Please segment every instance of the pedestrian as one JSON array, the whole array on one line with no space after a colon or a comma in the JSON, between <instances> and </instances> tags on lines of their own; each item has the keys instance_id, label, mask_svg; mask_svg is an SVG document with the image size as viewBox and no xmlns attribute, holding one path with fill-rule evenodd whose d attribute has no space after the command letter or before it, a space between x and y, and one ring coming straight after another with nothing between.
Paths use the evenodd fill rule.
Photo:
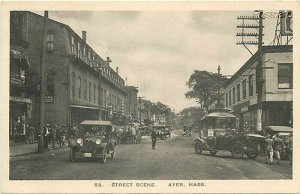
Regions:
<instances>
[{"instance_id":1,"label":"pedestrian","mask_svg":"<svg viewBox=\"0 0 300 194\"><path fill-rule=\"evenodd\" d=\"M273 163L273 140L269 134L267 134L265 140L265 148L266 162L264 163L268 164L268 162L271 166Z\"/></svg>"},{"instance_id":2,"label":"pedestrian","mask_svg":"<svg viewBox=\"0 0 300 194\"><path fill-rule=\"evenodd\" d=\"M28 124L25 129L25 142L28 144L30 144L30 134L29 130L30 132L29 124Z\"/></svg>"},{"instance_id":3,"label":"pedestrian","mask_svg":"<svg viewBox=\"0 0 300 194\"><path fill-rule=\"evenodd\" d=\"M157 137L157 133L156 133L155 129L153 129L151 135L152 145L152 149L155 149L156 141Z\"/></svg>"},{"instance_id":4,"label":"pedestrian","mask_svg":"<svg viewBox=\"0 0 300 194\"><path fill-rule=\"evenodd\" d=\"M276 134L273 139L273 147L274 153L277 159L277 163L279 166L280 162L280 155L283 149L285 149L285 147L283 139L281 138L280 137L278 134Z\"/></svg>"},{"instance_id":5,"label":"pedestrian","mask_svg":"<svg viewBox=\"0 0 300 194\"><path fill-rule=\"evenodd\" d=\"M292 165L293 155L293 133L290 133L288 141L288 155L290 162L291 166Z\"/></svg>"},{"instance_id":6,"label":"pedestrian","mask_svg":"<svg viewBox=\"0 0 300 194\"><path fill-rule=\"evenodd\" d=\"M43 132L44 148L47 149L48 149L48 147L50 136L50 124L46 124L44 127Z\"/></svg>"},{"instance_id":7,"label":"pedestrian","mask_svg":"<svg viewBox=\"0 0 300 194\"><path fill-rule=\"evenodd\" d=\"M52 149L56 148L55 147L57 135L57 127L55 124L51 130L51 137Z\"/></svg>"},{"instance_id":8,"label":"pedestrian","mask_svg":"<svg viewBox=\"0 0 300 194\"><path fill-rule=\"evenodd\" d=\"M60 147L65 146L65 137L66 135L64 130L60 127L58 127L58 133L59 143Z\"/></svg>"},{"instance_id":9,"label":"pedestrian","mask_svg":"<svg viewBox=\"0 0 300 194\"><path fill-rule=\"evenodd\" d=\"M34 127L30 124L29 123L27 127L28 129L29 143L32 144L34 143L34 135L35 131Z\"/></svg>"}]
</instances>

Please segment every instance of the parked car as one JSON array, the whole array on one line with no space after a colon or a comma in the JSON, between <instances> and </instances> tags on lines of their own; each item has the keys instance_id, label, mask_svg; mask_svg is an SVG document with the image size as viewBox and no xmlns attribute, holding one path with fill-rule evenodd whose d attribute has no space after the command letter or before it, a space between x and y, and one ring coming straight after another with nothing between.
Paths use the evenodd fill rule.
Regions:
<instances>
[{"instance_id":1,"label":"parked car","mask_svg":"<svg viewBox=\"0 0 300 194\"><path fill-rule=\"evenodd\" d=\"M211 155L215 155L219 150L225 150L230 151L233 158L243 158L245 154L249 159L255 159L259 155L261 146L263 146L264 140L265 139L262 135L256 134L246 134L242 132L237 131L234 126L235 126L236 117L225 110L216 110L212 111L201 119L205 126L200 132L200 136L194 142L194 146L195 152L200 154L204 151L209 151Z\"/></svg>"},{"instance_id":2,"label":"parked car","mask_svg":"<svg viewBox=\"0 0 300 194\"><path fill-rule=\"evenodd\" d=\"M170 139L171 135L171 129L170 125L165 125L165 129L164 127L163 131L166 137L168 136Z\"/></svg>"},{"instance_id":3,"label":"parked car","mask_svg":"<svg viewBox=\"0 0 300 194\"><path fill-rule=\"evenodd\" d=\"M288 154L287 153L289 152L288 147L289 137L292 132L293 134L293 128L288 126L266 126L263 131L264 131L264 133L270 134L273 139L277 133L281 139L282 138L284 142L285 146L285 147L281 153L281 157L282 159L286 159L288 158Z\"/></svg>"},{"instance_id":4,"label":"parked car","mask_svg":"<svg viewBox=\"0 0 300 194\"><path fill-rule=\"evenodd\" d=\"M185 126L184 125L183 130L182 136L191 136L192 134L192 126Z\"/></svg>"},{"instance_id":5,"label":"parked car","mask_svg":"<svg viewBox=\"0 0 300 194\"><path fill-rule=\"evenodd\" d=\"M101 163L106 163L107 155L108 153L113 159L115 155L115 147L117 143L113 136L113 131L114 129L110 121L88 120L86 120L81 123L81 132L78 137L74 138L70 140L70 161L74 161L78 158L93 158L98 159Z\"/></svg>"}]
</instances>

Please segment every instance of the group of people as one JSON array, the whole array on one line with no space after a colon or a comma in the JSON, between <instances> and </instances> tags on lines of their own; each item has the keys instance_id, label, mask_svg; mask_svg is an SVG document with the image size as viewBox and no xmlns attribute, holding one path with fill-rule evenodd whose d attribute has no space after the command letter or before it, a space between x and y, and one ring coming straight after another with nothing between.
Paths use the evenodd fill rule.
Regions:
<instances>
[{"instance_id":1,"label":"group of people","mask_svg":"<svg viewBox=\"0 0 300 194\"><path fill-rule=\"evenodd\" d=\"M57 125L55 125L51 126L50 124L46 124L43 129L43 141L44 145L43 145L45 149L48 149L49 144L51 144L53 150L56 146L56 143L58 143L60 147L65 146L66 134L65 130L64 130L60 127Z\"/></svg>"},{"instance_id":2,"label":"group of people","mask_svg":"<svg viewBox=\"0 0 300 194\"><path fill-rule=\"evenodd\" d=\"M34 144L35 138L35 129L32 125L28 124L26 128L26 142L29 144Z\"/></svg>"},{"instance_id":3,"label":"group of people","mask_svg":"<svg viewBox=\"0 0 300 194\"><path fill-rule=\"evenodd\" d=\"M293 137L292 132L289 137L288 143L289 144L285 145L283 139L277 134L272 138L270 134L268 134L266 135L265 144L265 149L266 159L265 163L268 164L272 165L273 163L273 155L275 155L277 160L277 163L279 166L281 158L280 156L281 154L284 150L287 150L287 154L289 158L290 162L290 164L292 164L293 146ZM287 148L289 149L286 149Z\"/></svg>"}]
</instances>

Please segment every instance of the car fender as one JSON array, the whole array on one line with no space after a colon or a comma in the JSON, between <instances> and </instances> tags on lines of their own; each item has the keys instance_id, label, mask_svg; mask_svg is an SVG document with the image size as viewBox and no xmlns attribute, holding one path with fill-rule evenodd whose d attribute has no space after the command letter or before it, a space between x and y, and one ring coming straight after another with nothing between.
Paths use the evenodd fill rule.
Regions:
<instances>
[{"instance_id":1,"label":"car fender","mask_svg":"<svg viewBox=\"0 0 300 194\"><path fill-rule=\"evenodd\" d=\"M202 146L207 146L205 145L205 141L203 139L199 138L198 138L194 140L194 145L199 141L204 145Z\"/></svg>"}]
</instances>

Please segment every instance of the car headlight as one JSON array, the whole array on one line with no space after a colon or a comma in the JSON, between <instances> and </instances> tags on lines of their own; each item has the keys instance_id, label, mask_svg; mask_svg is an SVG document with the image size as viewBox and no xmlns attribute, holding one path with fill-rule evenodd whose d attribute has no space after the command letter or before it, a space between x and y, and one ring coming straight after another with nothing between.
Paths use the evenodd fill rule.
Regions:
<instances>
[{"instance_id":1,"label":"car headlight","mask_svg":"<svg viewBox=\"0 0 300 194\"><path fill-rule=\"evenodd\" d=\"M97 139L95 143L98 145L101 144L101 140L99 139Z\"/></svg>"},{"instance_id":2,"label":"car headlight","mask_svg":"<svg viewBox=\"0 0 300 194\"><path fill-rule=\"evenodd\" d=\"M78 138L76 142L79 144L82 144L83 142L84 141L80 138Z\"/></svg>"}]
</instances>

